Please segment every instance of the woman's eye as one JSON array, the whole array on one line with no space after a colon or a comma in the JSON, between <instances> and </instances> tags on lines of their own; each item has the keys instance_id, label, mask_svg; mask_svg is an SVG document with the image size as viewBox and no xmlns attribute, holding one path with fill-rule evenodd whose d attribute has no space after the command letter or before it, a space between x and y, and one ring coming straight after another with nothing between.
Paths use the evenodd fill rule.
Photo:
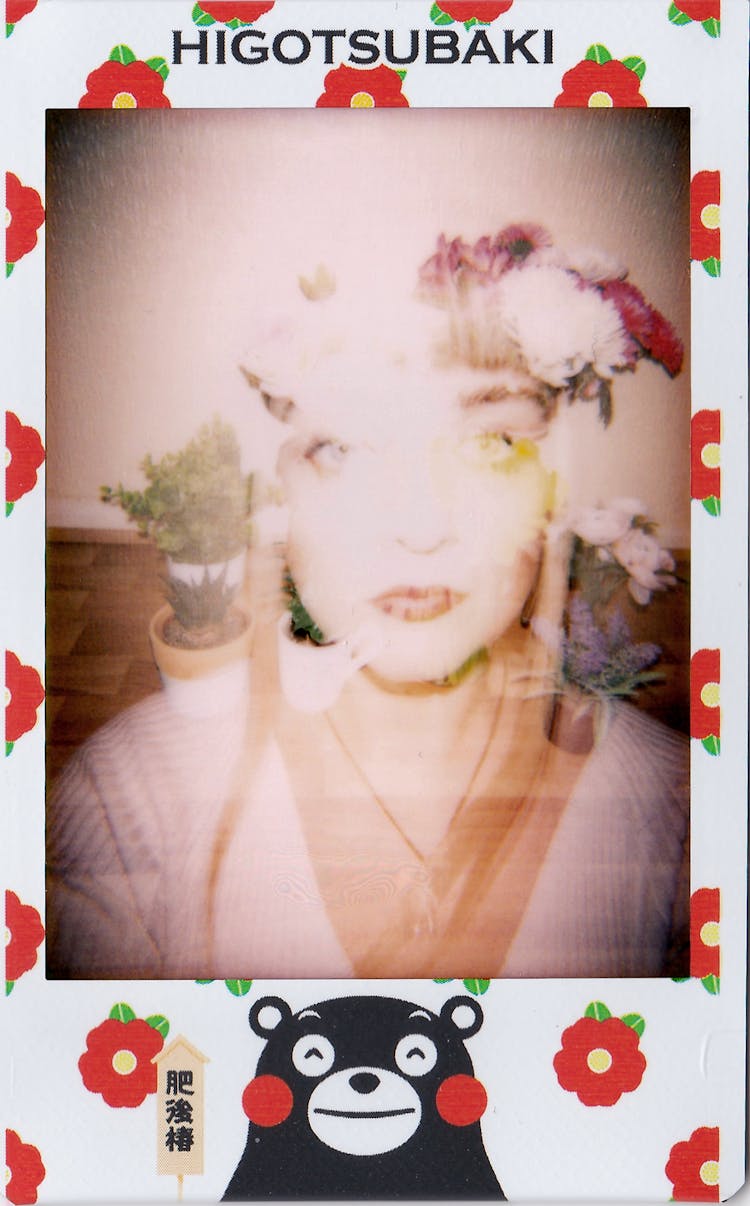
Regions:
<instances>
[{"instance_id":1,"label":"woman's eye","mask_svg":"<svg viewBox=\"0 0 750 1206\"><path fill-rule=\"evenodd\" d=\"M477 465L498 463L505 459L513 449L513 439L507 432L481 432L471 436L461 442L461 451L464 458Z\"/></svg>"},{"instance_id":2,"label":"woman's eye","mask_svg":"<svg viewBox=\"0 0 750 1206\"><path fill-rule=\"evenodd\" d=\"M395 1051L395 1062L400 1071L409 1076L416 1077L424 1075L433 1069L437 1061L437 1048L434 1042L424 1034L412 1034L404 1037L399 1041Z\"/></svg>"},{"instance_id":3,"label":"woman's eye","mask_svg":"<svg viewBox=\"0 0 750 1206\"><path fill-rule=\"evenodd\" d=\"M292 1061L295 1068L305 1076L314 1077L326 1074L332 1067L335 1057L334 1047L328 1038L322 1035L312 1034L300 1038L295 1044L292 1051Z\"/></svg>"},{"instance_id":4,"label":"woman's eye","mask_svg":"<svg viewBox=\"0 0 750 1206\"><path fill-rule=\"evenodd\" d=\"M304 457L322 472L336 472L341 466L350 449L348 445L334 440L323 439L315 441L307 450Z\"/></svg>"}]
</instances>

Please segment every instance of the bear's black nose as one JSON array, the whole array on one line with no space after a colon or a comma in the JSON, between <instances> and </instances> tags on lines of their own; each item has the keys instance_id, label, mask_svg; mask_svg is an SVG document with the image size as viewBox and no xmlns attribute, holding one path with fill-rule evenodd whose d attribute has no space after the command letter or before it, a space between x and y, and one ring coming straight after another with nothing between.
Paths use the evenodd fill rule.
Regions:
<instances>
[{"instance_id":1,"label":"bear's black nose","mask_svg":"<svg viewBox=\"0 0 750 1206\"><path fill-rule=\"evenodd\" d=\"M349 1080L350 1085L357 1093L364 1094L368 1094L374 1091L379 1087L380 1079L376 1074L368 1072L360 1072L351 1076Z\"/></svg>"}]
</instances>

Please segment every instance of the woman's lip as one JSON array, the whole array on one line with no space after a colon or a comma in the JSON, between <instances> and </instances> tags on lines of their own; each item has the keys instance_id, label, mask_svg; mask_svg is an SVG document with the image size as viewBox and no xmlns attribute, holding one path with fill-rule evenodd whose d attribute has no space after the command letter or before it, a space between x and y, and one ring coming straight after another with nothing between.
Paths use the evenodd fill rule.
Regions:
<instances>
[{"instance_id":1,"label":"woman's lip","mask_svg":"<svg viewBox=\"0 0 750 1206\"><path fill-rule=\"evenodd\" d=\"M435 619L457 606L466 596L447 587L437 585L424 588L413 586L400 586L378 596L372 600L372 604L385 614L394 618L410 622L419 622Z\"/></svg>"}]
</instances>

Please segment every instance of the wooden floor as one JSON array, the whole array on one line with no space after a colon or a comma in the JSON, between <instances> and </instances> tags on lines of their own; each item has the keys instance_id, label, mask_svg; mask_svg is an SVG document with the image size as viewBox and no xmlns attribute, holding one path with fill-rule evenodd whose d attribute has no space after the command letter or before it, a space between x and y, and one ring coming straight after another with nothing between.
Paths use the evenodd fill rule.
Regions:
<instances>
[{"instance_id":1,"label":"wooden floor","mask_svg":"<svg viewBox=\"0 0 750 1206\"><path fill-rule=\"evenodd\" d=\"M79 744L113 715L160 688L160 680L151 654L148 637L148 621L163 601L160 582L160 563L155 549L149 542L127 543L73 542L49 541L47 548L47 665L46 669L47 775L50 783Z\"/></svg>"},{"instance_id":2,"label":"wooden floor","mask_svg":"<svg viewBox=\"0 0 750 1206\"><path fill-rule=\"evenodd\" d=\"M148 621L162 603L161 562L156 550L146 541L66 538L49 540L47 548L47 777L51 783L75 749L97 728L125 708L160 688L160 679L151 655L148 637ZM635 640L654 641L662 647L663 682L639 694L635 702L668 725L687 733L689 724L689 640L686 622L687 591L677 591L655 596L648 608L639 608L625 597L624 611ZM681 560L677 571L687 578L687 564Z\"/></svg>"}]
</instances>

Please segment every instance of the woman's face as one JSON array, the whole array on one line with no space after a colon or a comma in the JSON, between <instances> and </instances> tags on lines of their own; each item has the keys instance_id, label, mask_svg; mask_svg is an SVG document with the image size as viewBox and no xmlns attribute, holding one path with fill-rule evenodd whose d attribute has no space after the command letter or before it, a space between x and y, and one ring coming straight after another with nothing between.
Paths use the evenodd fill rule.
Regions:
<instances>
[{"instance_id":1,"label":"woman's face","mask_svg":"<svg viewBox=\"0 0 750 1206\"><path fill-rule=\"evenodd\" d=\"M550 477L539 459L537 441L544 436L545 422L531 382L516 375L476 374L470 390L459 391L450 374L432 374L429 386L422 377L411 380L411 396L397 397L391 388L380 406L371 398L329 411L325 420L304 421L298 434L284 446L279 463L290 503L289 566L301 600L328 640L364 641L373 652L368 664L382 677L398 682L438 680L455 670L476 650L493 642L518 617L535 575L541 536L550 506Z\"/></svg>"}]
</instances>

